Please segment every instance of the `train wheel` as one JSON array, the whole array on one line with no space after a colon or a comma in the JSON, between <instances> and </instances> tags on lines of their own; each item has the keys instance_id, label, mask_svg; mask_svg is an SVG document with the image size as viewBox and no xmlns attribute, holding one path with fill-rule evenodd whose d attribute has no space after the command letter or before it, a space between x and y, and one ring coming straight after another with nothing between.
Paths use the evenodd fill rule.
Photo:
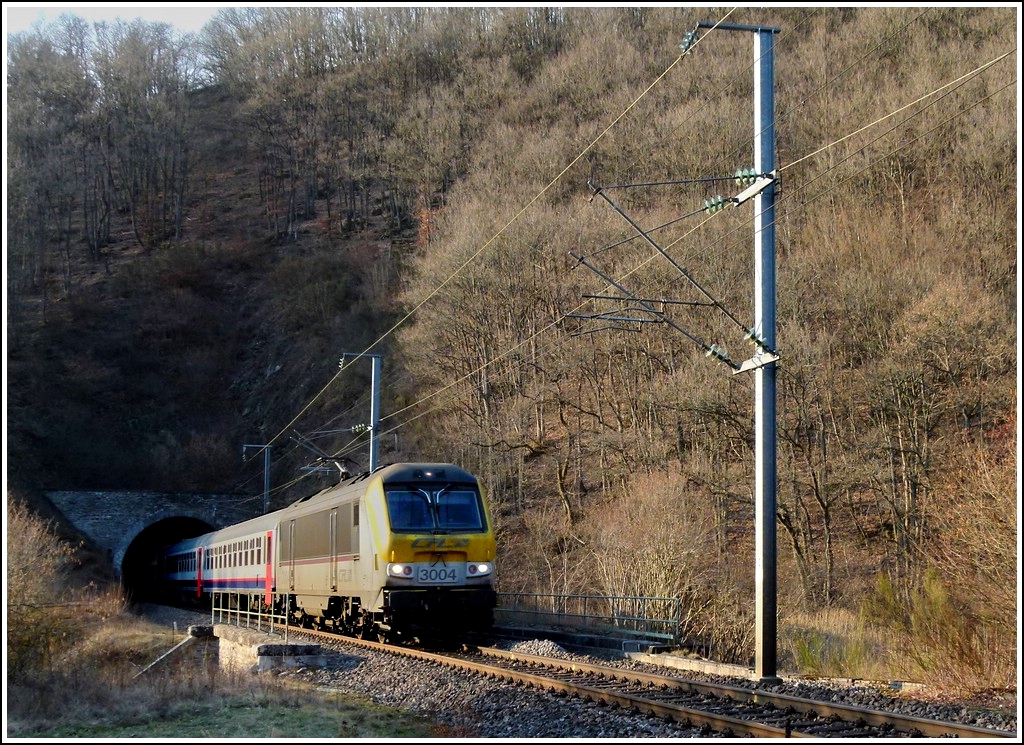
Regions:
<instances>
[{"instance_id":1,"label":"train wheel","mask_svg":"<svg viewBox=\"0 0 1024 745\"><path fill-rule=\"evenodd\" d=\"M366 640L384 643L386 640L383 630L375 624L371 623L363 626L360 631L359 638Z\"/></svg>"}]
</instances>

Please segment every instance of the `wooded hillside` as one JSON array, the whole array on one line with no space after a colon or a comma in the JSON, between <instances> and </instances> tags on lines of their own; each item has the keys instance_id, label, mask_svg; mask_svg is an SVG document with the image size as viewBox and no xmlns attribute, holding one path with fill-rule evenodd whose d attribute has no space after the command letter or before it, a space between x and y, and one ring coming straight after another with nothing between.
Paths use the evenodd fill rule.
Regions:
<instances>
[{"instance_id":1,"label":"wooded hillside","mask_svg":"<svg viewBox=\"0 0 1024 745\"><path fill-rule=\"evenodd\" d=\"M737 195L736 171L753 167L754 65L752 34L701 29L684 55L680 46L701 20L776 27L778 458L779 609L784 623L837 608L914 640L908 658L921 669L1007 686L1015 680L1017 556L1016 432L1018 8L897 8L226 8L194 38L159 24L90 25L74 17L8 39L7 448L11 488L235 489L260 495L263 462L241 462L242 444L271 444L273 505L280 506L335 478L310 469L318 449L366 467L370 363L340 359L347 353L381 354L384 372L381 458L453 461L482 476L499 526L502 590L684 597L690 609L687 631L721 658L748 659L753 615L753 379L704 354L706 341L740 363L754 353L743 332L753 321L753 203L707 211L709 200ZM967 672L947 672L951 648Z\"/></svg>"}]
</instances>

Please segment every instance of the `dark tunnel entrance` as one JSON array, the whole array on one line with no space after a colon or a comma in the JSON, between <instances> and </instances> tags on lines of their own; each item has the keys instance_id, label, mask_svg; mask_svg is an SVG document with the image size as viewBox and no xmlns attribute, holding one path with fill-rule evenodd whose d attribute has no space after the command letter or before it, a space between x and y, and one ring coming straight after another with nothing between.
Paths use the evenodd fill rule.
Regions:
<instances>
[{"instance_id":1,"label":"dark tunnel entrance","mask_svg":"<svg viewBox=\"0 0 1024 745\"><path fill-rule=\"evenodd\" d=\"M173 517L158 521L141 531L133 540L125 551L121 566L121 583L130 602L154 602L160 599L157 592L155 559L159 551L168 545L215 530L215 527L200 519L191 517Z\"/></svg>"}]
</instances>

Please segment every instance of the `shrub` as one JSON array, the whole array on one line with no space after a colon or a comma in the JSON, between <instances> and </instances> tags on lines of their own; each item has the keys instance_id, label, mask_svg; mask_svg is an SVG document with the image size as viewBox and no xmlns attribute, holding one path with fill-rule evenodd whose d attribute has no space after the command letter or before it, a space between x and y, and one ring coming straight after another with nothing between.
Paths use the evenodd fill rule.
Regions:
<instances>
[{"instance_id":1,"label":"shrub","mask_svg":"<svg viewBox=\"0 0 1024 745\"><path fill-rule=\"evenodd\" d=\"M929 571L903 599L895 592L893 583L882 574L873 594L865 599L862 611L866 620L895 635L892 651L892 666L899 674L913 680L920 680L953 690L966 691L1012 686L1016 643L1013 631L999 621L984 617L965 601L956 597L935 571Z\"/></svg>"},{"instance_id":2,"label":"shrub","mask_svg":"<svg viewBox=\"0 0 1024 745\"><path fill-rule=\"evenodd\" d=\"M7 515L7 663L9 676L23 675L32 670L50 668L55 656L74 636L75 614L67 612L68 595L67 582L73 563L74 548L57 537L51 526L33 514L23 505L9 501Z\"/></svg>"}]
</instances>

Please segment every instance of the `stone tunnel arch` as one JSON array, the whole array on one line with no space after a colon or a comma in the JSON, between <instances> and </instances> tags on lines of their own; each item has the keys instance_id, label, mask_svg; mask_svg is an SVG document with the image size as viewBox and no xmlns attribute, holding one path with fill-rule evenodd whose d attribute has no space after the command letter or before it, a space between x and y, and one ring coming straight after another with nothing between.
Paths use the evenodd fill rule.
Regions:
<instances>
[{"instance_id":1,"label":"stone tunnel arch","mask_svg":"<svg viewBox=\"0 0 1024 745\"><path fill-rule=\"evenodd\" d=\"M145 491L83 491L47 491L47 496L71 523L100 552L106 556L112 571L132 597L149 589L152 584L152 560L160 549L172 543L254 518L260 514L261 499L243 494L176 493Z\"/></svg>"}]
</instances>

